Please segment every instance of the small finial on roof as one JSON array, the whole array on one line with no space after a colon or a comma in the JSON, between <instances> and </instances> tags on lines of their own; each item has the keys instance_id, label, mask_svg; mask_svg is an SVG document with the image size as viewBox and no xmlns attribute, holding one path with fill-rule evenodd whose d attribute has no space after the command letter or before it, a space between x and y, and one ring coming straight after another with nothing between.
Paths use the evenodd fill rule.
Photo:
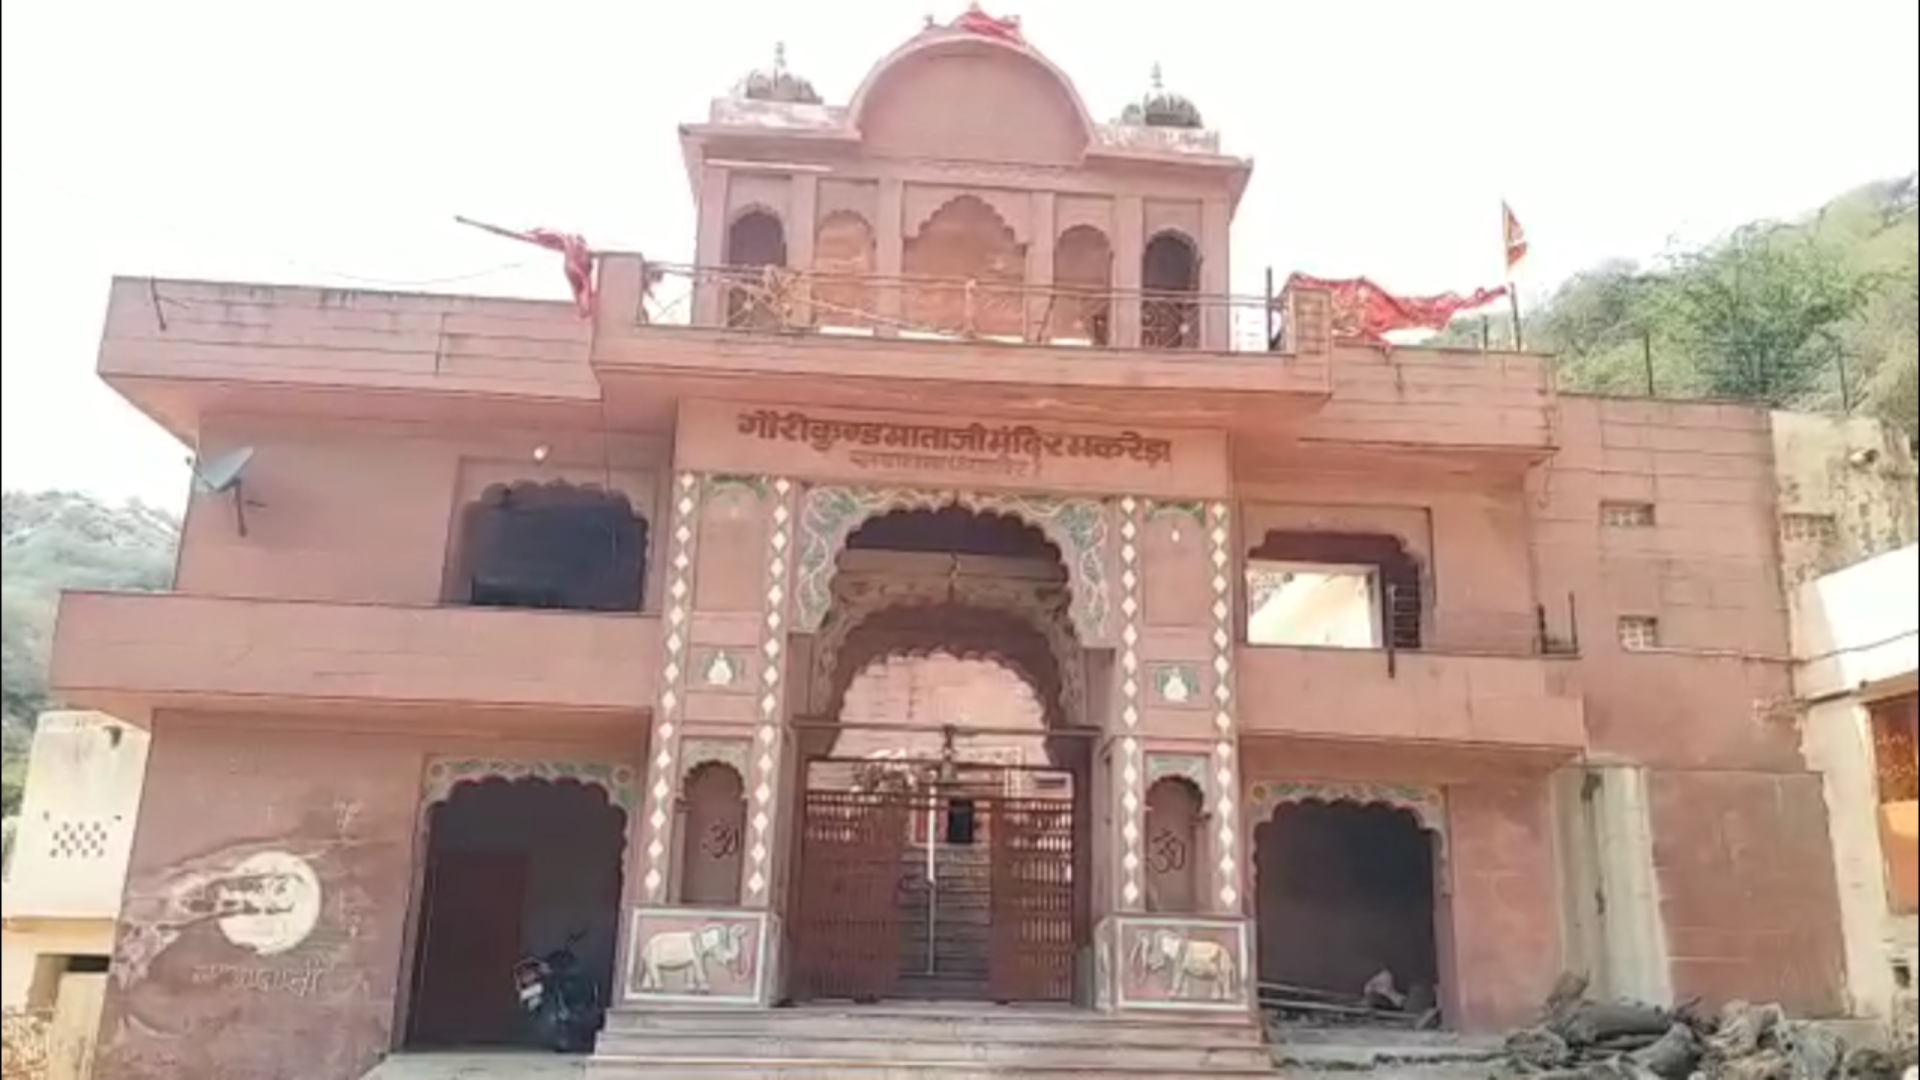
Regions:
<instances>
[{"instance_id":1,"label":"small finial on roof","mask_svg":"<svg viewBox=\"0 0 1920 1080\"><path fill-rule=\"evenodd\" d=\"M746 99L805 104L819 104L822 100L809 81L793 73L788 66L786 46L784 42L775 42L772 64L767 69L752 71L736 86L735 95Z\"/></svg>"},{"instance_id":2,"label":"small finial on roof","mask_svg":"<svg viewBox=\"0 0 1920 1080\"><path fill-rule=\"evenodd\" d=\"M1198 109L1190 99L1166 89L1161 64L1156 61L1150 69L1150 89L1143 98L1126 106L1120 118L1120 123L1139 126L1199 129L1204 126Z\"/></svg>"},{"instance_id":3,"label":"small finial on roof","mask_svg":"<svg viewBox=\"0 0 1920 1080\"><path fill-rule=\"evenodd\" d=\"M1164 90L1163 74L1161 64L1156 60L1152 65L1150 71L1150 81L1151 89L1158 91Z\"/></svg>"},{"instance_id":4,"label":"small finial on roof","mask_svg":"<svg viewBox=\"0 0 1920 1080\"><path fill-rule=\"evenodd\" d=\"M773 65L775 71L785 71L787 67L787 56L785 43L781 41L775 43Z\"/></svg>"}]
</instances>

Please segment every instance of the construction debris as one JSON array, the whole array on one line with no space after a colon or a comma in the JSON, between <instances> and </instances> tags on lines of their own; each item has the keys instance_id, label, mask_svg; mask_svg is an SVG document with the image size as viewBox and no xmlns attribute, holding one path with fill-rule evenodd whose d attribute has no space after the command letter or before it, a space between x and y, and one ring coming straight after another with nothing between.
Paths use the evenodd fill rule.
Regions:
<instances>
[{"instance_id":1,"label":"construction debris","mask_svg":"<svg viewBox=\"0 0 1920 1080\"><path fill-rule=\"evenodd\" d=\"M1838 1034L1820 1025L1788 1018L1778 1004L1728 1003L1716 1017L1704 1017L1692 1003L1672 1010L1635 1002L1597 1002L1587 997L1588 983L1583 976L1563 975L1548 998L1539 1023L1508 1035L1502 1076L1541 1080L1898 1080L1914 1063L1911 1049L1889 1053L1865 1047L1849 1048Z\"/></svg>"},{"instance_id":2,"label":"construction debris","mask_svg":"<svg viewBox=\"0 0 1920 1080\"><path fill-rule=\"evenodd\" d=\"M1432 987L1417 985L1405 992L1399 991L1391 971L1383 970L1367 981L1358 995L1348 995L1291 984L1262 981L1257 986L1262 1009L1280 1020L1303 1021L1328 1025L1378 1026L1430 1030L1439 1026L1440 1014Z\"/></svg>"}]
</instances>

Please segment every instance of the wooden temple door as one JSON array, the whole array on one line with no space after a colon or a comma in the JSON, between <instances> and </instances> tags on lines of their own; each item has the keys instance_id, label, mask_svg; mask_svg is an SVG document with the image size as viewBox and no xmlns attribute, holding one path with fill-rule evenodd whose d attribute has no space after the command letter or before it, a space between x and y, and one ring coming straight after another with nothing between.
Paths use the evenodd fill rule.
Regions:
<instances>
[{"instance_id":1,"label":"wooden temple door","mask_svg":"<svg viewBox=\"0 0 1920 1080\"><path fill-rule=\"evenodd\" d=\"M993 999L1004 1002L1025 1001L1070 1002L1074 995L1075 956L1077 951L1074 804L1070 798L1002 798L992 803L992 933L990 976Z\"/></svg>"},{"instance_id":2,"label":"wooden temple door","mask_svg":"<svg viewBox=\"0 0 1920 1080\"><path fill-rule=\"evenodd\" d=\"M912 818L912 801L904 794L821 790L805 793L794 942L794 997L802 999L843 999L873 1001L892 996L902 971L902 925L898 891Z\"/></svg>"}]
</instances>

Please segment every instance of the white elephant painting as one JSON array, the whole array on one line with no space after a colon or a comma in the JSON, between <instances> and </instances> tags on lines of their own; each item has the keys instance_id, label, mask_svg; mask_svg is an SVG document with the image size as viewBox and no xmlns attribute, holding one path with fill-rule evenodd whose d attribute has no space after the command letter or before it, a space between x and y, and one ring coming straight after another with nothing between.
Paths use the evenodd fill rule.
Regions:
<instances>
[{"instance_id":1,"label":"white elephant painting","mask_svg":"<svg viewBox=\"0 0 1920 1080\"><path fill-rule=\"evenodd\" d=\"M1144 928L1137 931L1129 952L1129 961L1135 973L1142 978L1163 980L1169 999L1177 1001L1202 1000L1224 1002L1236 999L1241 992L1239 965L1234 949L1217 941L1196 939L1187 930L1172 928Z\"/></svg>"},{"instance_id":2,"label":"white elephant painting","mask_svg":"<svg viewBox=\"0 0 1920 1080\"><path fill-rule=\"evenodd\" d=\"M670 979L684 992L701 995L710 992L714 965L733 975L744 978L751 975L751 961L747 950L748 928L738 924L709 924L694 929L663 931L653 934L643 944L640 957L640 989L645 992L662 993L671 992Z\"/></svg>"}]
</instances>

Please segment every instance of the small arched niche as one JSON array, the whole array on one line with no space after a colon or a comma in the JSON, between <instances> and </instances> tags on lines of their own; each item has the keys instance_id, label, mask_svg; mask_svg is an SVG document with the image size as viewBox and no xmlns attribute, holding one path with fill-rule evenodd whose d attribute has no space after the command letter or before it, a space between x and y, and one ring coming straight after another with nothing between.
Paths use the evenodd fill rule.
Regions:
<instances>
[{"instance_id":1,"label":"small arched niche","mask_svg":"<svg viewBox=\"0 0 1920 1080\"><path fill-rule=\"evenodd\" d=\"M741 902L746 821L744 778L730 763L709 760L688 771L682 789L681 855L678 902L689 905L736 906Z\"/></svg>"},{"instance_id":2,"label":"small arched niche","mask_svg":"<svg viewBox=\"0 0 1920 1080\"><path fill-rule=\"evenodd\" d=\"M1151 913L1196 914L1203 913L1204 884L1205 814L1203 793L1191 779L1183 776L1166 776L1154 781L1145 794L1145 885L1147 908Z\"/></svg>"},{"instance_id":3,"label":"small arched niche","mask_svg":"<svg viewBox=\"0 0 1920 1080\"><path fill-rule=\"evenodd\" d=\"M815 324L824 328L871 328L874 308L872 277L875 271L876 245L874 232L868 221L855 211L834 211L822 218L816 228L811 300Z\"/></svg>"},{"instance_id":4,"label":"small arched niche","mask_svg":"<svg viewBox=\"0 0 1920 1080\"><path fill-rule=\"evenodd\" d=\"M729 226L726 235L725 258L732 284L728 291L727 310L728 326L732 328L761 329L778 328L783 305L775 294L776 283L767 272L770 268L785 268L788 256L784 226L776 215L766 209L752 208L738 215Z\"/></svg>"},{"instance_id":5,"label":"small arched niche","mask_svg":"<svg viewBox=\"0 0 1920 1080\"><path fill-rule=\"evenodd\" d=\"M1091 225L1076 225L1062 232L1055 242L1054 259L1055 294L1047 329L1048 340L1055 343L1104 346L1110 343L1111 294L1113 252L1107 235Z\"/></svg>"},{"instance_id":6,"label":"small arched niche","mask_svg":"<svg viewBox=\"0 0 1920 1080\"><path fill-rule=\"evenodd\" d=\"M463 510L454 571L450 576L448 600L473 606L618 612L640 610L643 599L649 526L621 493L564 483L529 483L492 486Z\"/></svg>"},{"instance_id":7,"label":"small arched niche","mask_svg":"<svg viewBox=\"0 0 1920 1080\"><path fill-rule=\"evenodd\" d=\"M1155 349L1186 349L1198 347L1200 334L1198 297L1199 259L1196 247L1188 237L1175 231L1162 231L1150 239L1142 253L1142 345Z\"/></svg>"}]
</instances>

